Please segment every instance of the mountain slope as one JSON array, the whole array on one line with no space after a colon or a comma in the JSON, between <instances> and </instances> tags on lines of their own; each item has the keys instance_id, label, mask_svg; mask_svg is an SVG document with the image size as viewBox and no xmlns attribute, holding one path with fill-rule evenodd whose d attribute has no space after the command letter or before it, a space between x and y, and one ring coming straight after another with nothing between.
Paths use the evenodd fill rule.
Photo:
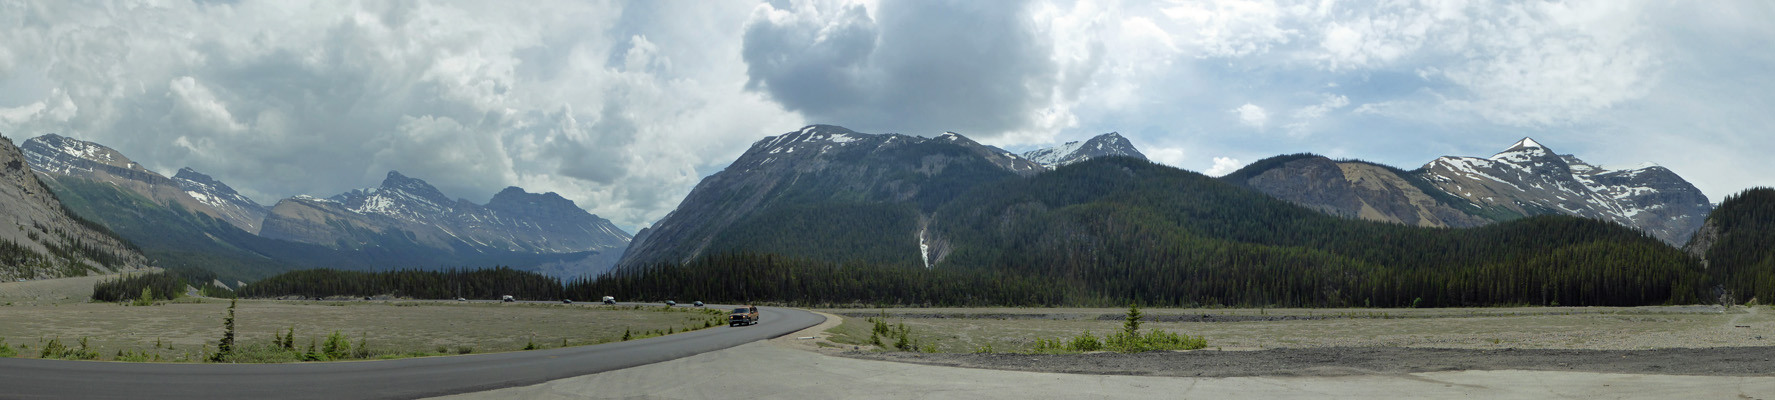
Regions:
<instances>
[{"instance_id":1,"label":"mountain slope","mask_svg":"<svg viewBox=\"0 0 1775 400\"><path fill-rule=\"evenodd\" d=\"M182 168L171 179L191 197L215 210L221 214L220 218L250 233L257 234L264 217L269 212L267 208L240 194L225 184L190 168Z\"/></svg>"},{"instance_id":2,"label":"mountain slope","mask_svg":"<svg viewBox=\"0 0 1775 400\"><path fill-rule=\"evenodd\" d=\"M66 137L55 134L47 134L27 140L21 147L29 163L40 174L57 177L72 177L108 183L133 192L162 206L176 205L181 208L227 221L237 227L250 232L257 230L256 223L249 218L230 218L229 214L217 209L210 204L196 199L182 187L180 183L143 167L114 149L95 143Z\"/></svg>"},{"instance_id":3,"label":"mountain slope","mask_svg":"<svg viewBox=\"0 0 1775 400\"><path fill-rule=\"evenodd\" d=\"M1126 293L1158 303L1215 303L1403 306L1422 300L1423 305L1442 306L1527 302L1539 304L1645 304L1694 298L1704 283L1693 260L1647 236L1609 223L1570 217L1538 217L1466 229L1435 229L1344 219L1318 213L1195 173L1126 158L1112 158L1083 162L1030 178L993 183L938 210L932 230L949 240L956 249L938 268L1011 268L1028 274L1094 282L1090 288L1107 293Z\"/></svg>"},{"instance_id":4,"label":"mountain slope","mask_svg":"<svg viewBox=\"0 0 1775 400\"><path fill-rule=\"evenodd\" d=\"M1650 164L1619 170L1610 170L1588 164L1571 155L1560 155L1530 138L1524 138L1505 150L1488 158L1443 156L1419 169L1427 179L1445 192L1459 196L1482 207L1499 207L1526 215L1557 213L1599 219L1641 229L1669 243L1679 244L1686 240L1702 222L1711 205L1699 190L1666 168Z\"/></svg>"},{"instance_id":5,"label":"mountain slope","mask_svg":"<svg viewBox=\"0 0 1775 400\"><path fill-rule=\"evenodd\" d=\"M1265 159L1222 177L1225 181L1253 189L1301 206L1342 217L1429 227L1471 227L1493 222L1472 212L1475 208L1466 201L1448 196L1417 175L1380 165L1356 161L1334 161L1325 157L1309 154L1296 154Z\"/></svg>"},{"instance_id":6,"label":"mountain slope","mask_svg":"<svg viewBox=\"0 0 1775 400\"><path fill-rule=\"evenodd\" d=\"M48 278L85 275L90 272L106 272L144 267L146 261L139 249L103 227L73 215L46 185L42 183L22 152L10 139L0 135L0 281L26 278Z\"/></svg>"},{"instance_id":7,"label":"mountain slope","mask_svg":"<svg viewBox=\"0 0 1775 400\"><path fill-rule=\"evenodd\" d=\"M1066 165L1096 158L1120 156L1147 159L1127 139L1115 132L1110 132L1092 138L1084 142L1072 141L1056 147L1039 149L1023 153L1022 157L1051 169Z\"/></svg>"},{"instance_id":8,"label":"mountain slope","mask_svg":"<svg viewBox=\"0 0 1775 400\"><path fill-rule=\"evenodd\" d=\"M913 267L924 264L920 250L922 229L928 222L927 213L981 183L1034 174L1045 169L1041 165L950 132L930 138L893 134L866 134L831 125L814 125L756 142L728 167L700 182L672 213L638 234L618 265L620 271L661 262L678 263L708 254L753 249L792 254L848 254L850 259Z\"/></svg>"},{"instance_id":9,"label":"mountain slope","mask_svg":"<svg viewBox=\"0 0 1775 400\"><path fill-rule=\"evenodd\" d=\"M1775 242L1775 188L1753 188L1728 197L1710 213L1703 225L1686 245L1685 250L1701 259L1708 272L1717 278L1722 287L1740 300L1756 299L1766 302L1775 298L1775 248L1769 245Z\"/></svg>"}]
</instances>

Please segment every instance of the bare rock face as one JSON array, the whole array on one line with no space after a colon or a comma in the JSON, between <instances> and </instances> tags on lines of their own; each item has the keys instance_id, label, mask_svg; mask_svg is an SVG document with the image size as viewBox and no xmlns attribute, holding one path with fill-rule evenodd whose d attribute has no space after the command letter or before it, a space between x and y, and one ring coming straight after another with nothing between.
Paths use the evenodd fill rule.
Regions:
<instances>
[{"instance_id":1,"label":"bare rock face","mask_svg":"<svg viewBox=\"0 0 1775 400\"><path fill-rule=\"evenodd\" d=\"M1321 156L1312 156L1287 162L1251 177L1245 182L1249 187L1293 203L1337 216L1428 227L1467 227L1481 225L1490 221L1469 214L1437 200L1430 194L1410 182L1411 176L1402 176L1393 169L1361 162L1338 162Z\"/></svg>"},{"instance_id":2,"label":"bare rock face","mask_svg":"<svg viewBox=\"0 0 1775 400\"><path fill-rule=\"evenodd\" d=\"M70 214L51 191L41 183L26 155L7 138L0 137L0 250L0 279L49 278L82 275L89 272L106 272L144 267L146 260L139 251L108 232L96 229L97 225L83 221Z\"/></svg>"}]
</instances>

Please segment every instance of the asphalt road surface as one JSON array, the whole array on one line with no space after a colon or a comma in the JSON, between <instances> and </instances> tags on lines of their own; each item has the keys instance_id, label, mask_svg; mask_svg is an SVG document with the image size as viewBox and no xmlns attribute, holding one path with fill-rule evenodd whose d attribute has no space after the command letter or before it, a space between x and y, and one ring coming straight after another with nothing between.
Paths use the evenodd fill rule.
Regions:
<instances>
[{"instance_id":1,"label":"asphalt road surface","mask_svg":"<svg viewBox=\"0 0 1775 400\"><path fill-rule=\"evenodd\" d=\"M0 358L0 399L131 399L154 398L305 399L362 399L427 397L513 387L667 361L788 334L821 323L825 317L799 310L760 306L761 320L757 325L736 327L724 326L641 340L546 350L373 361L279 364L165 364Z\"/></svg>"}]
</instances>

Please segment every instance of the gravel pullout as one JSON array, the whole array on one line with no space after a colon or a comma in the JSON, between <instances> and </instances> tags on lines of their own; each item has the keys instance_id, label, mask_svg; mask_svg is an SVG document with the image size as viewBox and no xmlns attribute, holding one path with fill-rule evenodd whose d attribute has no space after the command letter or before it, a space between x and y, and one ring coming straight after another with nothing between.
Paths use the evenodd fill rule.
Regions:
<instances>
[{"instance_id":1,"label":"gravel pullout","mask_svg":"<svg viewBox=\"0 0 1775 400\"><path fill-rule=\"evenodd\" d=\"M854 351L842 353L845 357L971 368L1089 374L1196 377L1293 376L1334 376L1412 373L1469 370L1526 370L1675 375L1751 376L1775 376L1775 347L1739 347L1638 350L1582 350L1514 349L1492 350L1376 347L1332 347L1328 348L1276 349L1256 351L1223 351L1153 352L1134 354L1103 353L1050 355L1012 354L949 354L897 352L879 353Z\"/></svg>"}]
</instances>

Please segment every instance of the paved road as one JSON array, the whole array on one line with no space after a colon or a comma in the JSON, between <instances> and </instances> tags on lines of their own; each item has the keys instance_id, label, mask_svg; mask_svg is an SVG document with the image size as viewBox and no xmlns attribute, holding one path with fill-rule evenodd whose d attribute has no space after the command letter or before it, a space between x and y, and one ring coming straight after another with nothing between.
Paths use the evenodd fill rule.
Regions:
<instances>
[{"instance_id":1,"label":"paved road","mask_svg":"<svg viewBox=\"0 0 1775 400\"><path fill-rule=\"evenodd\" d=\"M1364 374L1359 370L1348 376L1277 376L1214 378L1161 377L1028 372L946 367L834 357L766 342L754 342L728 349L637 367L557 380L535 385L448 396L437 400L732 399L817 400L832 399L1008 399L1353 399L1357 400L1447 398L1476 399L1735 399L1768 398L1775 392L1775 377L1692 376L1543 371L1455 371L1403 374Z\"/></svg>"},{"instance_id":2,"label":"paved road","mask_svg":"<svg viewBox=\"0 0 1775 400\"><path fill-rule=\"evenodd\" d=\"M719 327L642 340L546 350L377 361L283 364L161 364L0 358L0 399L130 399L153 398L348 399L428 397L528 385L671 360L779 336L821 323L825 317L803 311L761 306L761 323L749 327Z\"/></svg>"}]
</instances>

